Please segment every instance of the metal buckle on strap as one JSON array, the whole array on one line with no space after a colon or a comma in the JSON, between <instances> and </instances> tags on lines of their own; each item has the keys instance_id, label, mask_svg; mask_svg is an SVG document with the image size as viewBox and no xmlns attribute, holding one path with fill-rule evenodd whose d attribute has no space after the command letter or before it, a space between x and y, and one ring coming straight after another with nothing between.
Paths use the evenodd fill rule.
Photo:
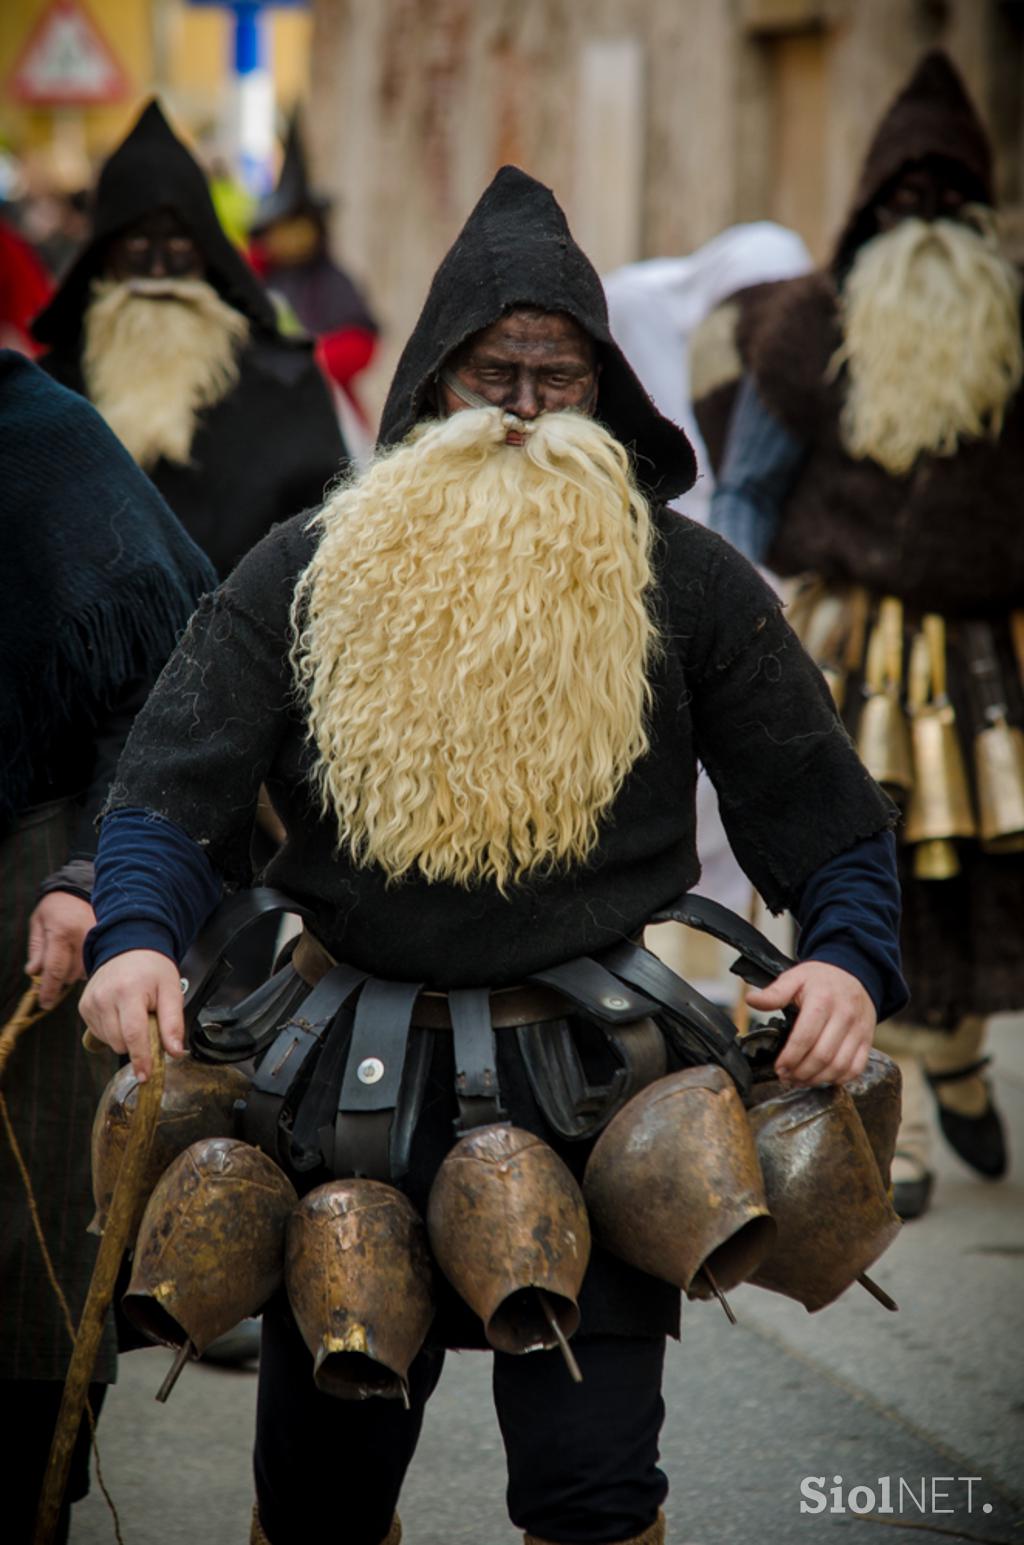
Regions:
<instances>
[{"instance_id":1,"label":"metal buckle on strap","mask_svg":"<svg viewBox=\"0 0 1024 1545\"><path fill-rule=\"evenodd\" d=\"M299 1085L313 1052L320 1043L328 1026L334 1021L355 990L365 981L366 973L343 965L332 968L278 1034L256 1072L247 1102L246 1129L248 1139L277 1159L281 1141L280 1118ZM308 1168L300 1153L289 1153L287 1157L289 1162Z\"/></svg>"},{"instance_id":2,"label":"metal buckle on strap","mask_svg":"<svg viewBox=\"0 0 1024 1545\"><path fill-rule=\"evenodd\" d=\"M455 1087L460 1113L455 1129L460 1135L474 1127L505 1119L496 1065L496 1050L490 991L483 989L452 990L448 997L452 1028L455 1069Z\"/></svg>"}]
</instances>

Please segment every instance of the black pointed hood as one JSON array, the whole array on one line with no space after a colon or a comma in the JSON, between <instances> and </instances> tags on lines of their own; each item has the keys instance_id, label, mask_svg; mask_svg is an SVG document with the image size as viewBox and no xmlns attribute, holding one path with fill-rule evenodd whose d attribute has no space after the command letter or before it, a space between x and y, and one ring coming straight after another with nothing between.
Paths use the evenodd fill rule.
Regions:
<instances>
[{"instance_id":1,"label":"black pointed hood","mask_svg":"<svg viewBox=\"0 0 1024 1545\"><path fill-rule=\"evenodd\" d=\"M399 361L382 416L379 443L390 446L402 440L419 418L434 412L430 389L445 360L469 338L519 305L569 314L596 342L602 367L596 416L632 453L639 482L655 499L669 500L692 486L696 473L694 453L683 431L659 413L611 335L604 292L598 274L571 236L564 214L549 189L516 167L503 166L485 191L435 275L419 319Z\"/></svg>"},{"instance_id":2,"label":"black pointed hood","mask_svg":"<svg viewBox=\"0 0 1024 1545\"><path fill-rule=\"evenodd\" d=\"M925 55L881 119L867 153L848 220L836 246L835 266L845 268L857 247L875 231L871 211L884 189L910 164L932 156L955 164L977 202L994 203L992 153L989 139L957 69L945 52L936 48Z\"/></svg>"},{"instance_id":3,"label":"black pointed hood","mask_svg":"<svg viewBox=\"0 0 1024 1545\"><path fill-rule=\"evenodd\" d=\"M253 235L258 235L270 225L278 221L307 213L322 216L329 207L330 201L314 192L311 185L298 111L296 111L289 122L280 174L276 188L262 200L257 208L250 228Z\"/></svg>"},{"instance_id":4,"label":"black pointed hood","mask_svg":"<svg viewBox=\"0 0 1024 1545\"><path fill-rule=\"evenodd\" d=\"M220 226L203 171L180 139L175 135L156 99L147 105L130 133L102 166L94 198L91 237L64 278L48 307L35 320L32 331L39 342L66 350L77 346L93 280L101 273L108 241L123 229L159 209L171 209L189 231L204 256L210 281L225 300L261 328L276 331L275 312L264 287Z\"/></svg>"}]
</instances>

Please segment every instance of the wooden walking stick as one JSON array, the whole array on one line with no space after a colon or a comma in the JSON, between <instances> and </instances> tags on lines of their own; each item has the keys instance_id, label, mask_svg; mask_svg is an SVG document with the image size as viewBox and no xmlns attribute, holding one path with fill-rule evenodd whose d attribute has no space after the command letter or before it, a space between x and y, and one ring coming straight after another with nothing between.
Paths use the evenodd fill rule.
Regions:
<instances>
[{"instance_id":1,"label":"wooden walking stick","mask_svg":"<svg viewBox=\"0 0 1024 1545\"><path fill-rule=\"evenodd\" d=\"M164 1078L164 1055L155 1014L150 1016L149 1029L152 1070L148 1080L139 1086L135 1110L81 1318L67 1374L36 1519L33 1545L52 1545L67 1484L71 1459L103 1330L136 1206L140 1180L143 1176L161 1102Z\"/></svg>"}]
</instances>

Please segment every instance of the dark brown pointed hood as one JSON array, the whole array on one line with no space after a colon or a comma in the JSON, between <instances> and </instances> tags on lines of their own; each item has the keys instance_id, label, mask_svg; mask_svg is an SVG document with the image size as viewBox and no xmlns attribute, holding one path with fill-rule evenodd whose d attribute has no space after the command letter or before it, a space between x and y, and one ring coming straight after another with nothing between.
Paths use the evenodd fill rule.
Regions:
<instances>
[{"instance_id":1,"label":"dark brown pointed hood","mask_svg":"<svg viewBox=\"0 0 1024 1545\"><path fill-rule=\"evenodd\" d=\"M595 340L602 368L596 417L631 451L638 480L648 495L659 500L672 499L692 486L696 473L694 453L683 431L659 413L610 333L605 295L597 271L573 239L563 212L549 189L515 166L504 166L485 191L435 275L419 319L399 361L382 416L379 440L383 446L400 442L418 419L434 411L431 388L444 361L467 339L519 305L569 314Z\"/></svg>"},{"instance_id":2,"label":"dark brown pointed hood","mask_svg":"<svg viewBox=\"0 0 1024 1545\"><path fill-rule=\"evenodd\" d=\"M883 191L907 165L934 156L956 165L977 201L989 204L994 202L992 156L989 138L956 68L943 50L932 50L922 58L910 78L881 119L866 156L848 220L837 244L834 267L845 269L856 249L875 232L871 212Z\"/></svg>"}]
</instances>

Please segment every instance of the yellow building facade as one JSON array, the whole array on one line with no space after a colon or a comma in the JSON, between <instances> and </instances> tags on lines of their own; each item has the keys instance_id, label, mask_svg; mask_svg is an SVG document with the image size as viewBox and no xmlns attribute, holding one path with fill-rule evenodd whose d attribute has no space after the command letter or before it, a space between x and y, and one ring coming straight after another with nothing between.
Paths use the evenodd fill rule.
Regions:
<instances>
[{"instance_id":1,"label":"yellow building facade","mask_svg":"<svg viewBox=\"0 0 1024 1545\"><path fill-rule=\"evenodd\" d=\"M63 0L86 18L109 49L124 81L115 101L95 106L36 106L18 99L15 77L27 46L53 5L53 0L2 0L0 7L0 144L15 153L52 160L56 175L71 184L121 140L145 99L158 93L178 126L195 141L213 149L222 138L233 74L233 18L225 8L189 5L183 0ZM312 22L308 9L270 9L264 16L266 66L271 71L277 108L286 111L306 95Z\"/></svg>"}]
</instances>

